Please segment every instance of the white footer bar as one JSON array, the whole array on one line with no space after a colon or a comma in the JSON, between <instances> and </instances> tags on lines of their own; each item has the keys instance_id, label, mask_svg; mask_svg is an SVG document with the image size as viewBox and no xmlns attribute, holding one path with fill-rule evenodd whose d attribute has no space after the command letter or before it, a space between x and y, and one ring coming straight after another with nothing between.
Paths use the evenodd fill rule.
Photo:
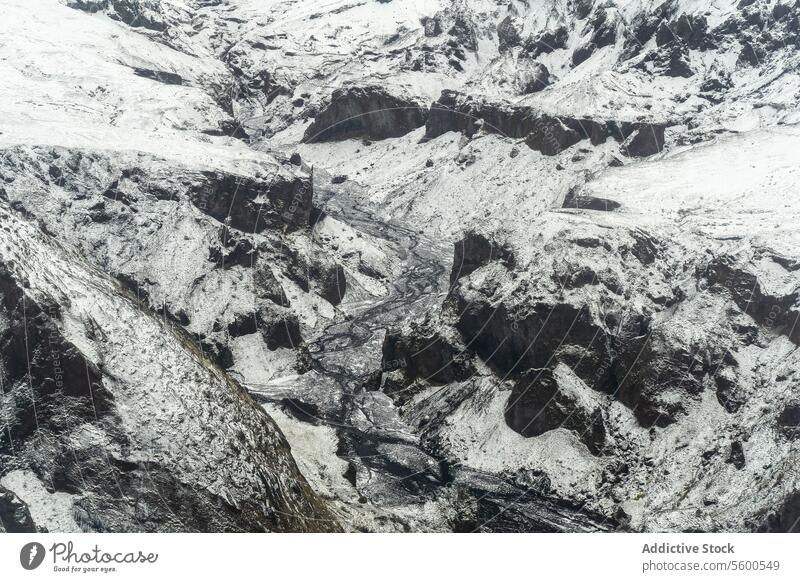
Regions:
<instances>
[{"instance_id":1,"label":"white footer bar","mask_svg":"<svg viewBox=\"0 0 800 582\"><path fill-rule=\"evenodd\" d=\"M789 534L481 534L332 534L8 534L0 535L0 580L141 580L149 578L200 581L238 582L254 578L270 581L297 580L338 580L374 582L448 580L495 580L513 582L524 580L626 580L799 580L800 571L800 537Z\"/></svg>"}]
</instances>

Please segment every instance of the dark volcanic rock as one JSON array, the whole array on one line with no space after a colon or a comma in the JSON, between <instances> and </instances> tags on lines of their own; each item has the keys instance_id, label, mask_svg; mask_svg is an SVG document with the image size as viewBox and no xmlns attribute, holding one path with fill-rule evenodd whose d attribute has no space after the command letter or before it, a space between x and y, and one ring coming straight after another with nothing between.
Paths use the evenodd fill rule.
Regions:
<instances>
[{"instance_id":1,"label":"dark volcanic rock","mask_svg":"<svg viewBox=\"0 0 800 582\"><path fill-rule=\"evenodd\" d=\"M249 239L232 230L223 228L219 231L220 237L220 245L210 247L209 260L223 268L230 268L234 266L252 267L255 263L257 258L257 253L255 247Z\"/></svg>"},{"instance_id":2,"label":"dark volcanic rock","mask_svg":"<svg viewBox=\"0 0 800 582\"><path fill-rule=\"evenodd\" d=\"M36 533L37 529L30 514L28 506L23 502L12 492L0 486L0 533Z\"/></svg>"},{"instance_id":3,"label":"dark volcanic rock","mask_svg":"<svg viewBox=\"0 0 800 582\"><path fill-rule=\"evenodd\" d=\"M800 438L800 403L794 402L785 405L778 417L777 422L780 429L788 438L795 439Z\"/></svg>"},{"instance_id":4,"label":"dark volcanic rock","mask_svg":"<svg viewBox=\"0 0 800 582\"><path fill-rule=\"evenodd\" d=\"M7 396L10 407L3 411L9 436L17 443L42 430L61 431L77 419L88 420L102 417L112 409L111 397L103 384L101 373L94 364L85 359L78 349L64 338L53 320L60 316L56 306L42 308L26 294L11 276L4 266L0 265L0 314L2 318L0 325L0 371L3 375L3 391ZM0 452L12 453L15 447L6 437L0 440Z\"/></svg>"},{"instance_id":5,"label":"dark volcanic rock","mask_svg":"<svg viewBox=\"0 0 800 582\"><path fill-rule=\"evenodd\" d=\"M66 4L70 7L92 13L106 11L109 17L122 22L134 28L141 27L152 31L161 32L167 29L169 23L165 16L159 12L157 4L141 0L67 0Z\"/></svg>"},{"instance_id":6,"label":"dark volcanic rock","mask_svg":"<svg viewBox=\"0 0 800 582\"><path fill-rule=\"evenodd\" d=\"M569 8L574 14L577 19L582 20L588 17L592 9L594 4L594 0L572 0L569 4Z\"/></svg>"},{"instance_id":7,"label":"dark volcanic rock","mask_svg":"<svg viewBox=\"0 0 800 582\"><path fill-rule=\"evenodd\" d=\"M526 136L525 142L530 148L549 156L557 155L566 149L576 144L583 139L582 134L577 130L567 126L561 119L548 116L542 116L537 120L530 133Z\"/></svg>"},{"instance_id":8,"label":"dark volcanic rock","mask_svg":"<svg viewBox=\"0 0 800 582\"><path fill-rule=\"evenodd\" d=\"M575 374L593 388L599 388L604 385L610 364L610 358L606 345L610 338L601 323L596 321L587 308L566 303L534 303L519 311L510 311L505 303L493 304L487 300L468 300L459 292L457 296L457 312L459 316L456 326L461 333L466 344L501 374L519 373L532 368L546 368L560 362L572 367Z\"/></svg>"},{"instance_id":9,"label":"dark volcanic rock","mask_svg":"<svg viewBox=\"0 0 800 582\"><path fill-rule=\"evenodd\" d=\"M737 469L743 469L746 463L744 451L741 441L734 441L731 445L729 455L726 461L731 464Z\"/></svg>"},{"instance_id":10,"label":"dark volcanic rock","mask_svg":"<svg viewBox=\"0 0 800 582\"><path fill-rule=\"evenodd\" d=\"M521 38L518 30L517 29L511 16L509 15L502 21L498 25L497 31L499 44L499 49L502 53L513 47L521 45Z\"/></svg>"},{"instance_id":11,"label":"dark volcanic rock","mask_svg":"<svg viewBox=\"0 0 800 582\"><path fill-rule=\"evenodd\" d=\"M474 231L468 231L461 240L454 243L454 261L450 276L451 285L461 277L468 275L478 268L496 260L500 261L509 268L513 268L515 264L514 254L508 245L502 245Z\"/></svg>"},{"instance_id":12,"label":"dark volcanic rock","mask_svg":"<svg viewBox=\"0 0 800 582\"><path fill-rule=\"evenodd\" d=\"M307 252L287 247L284 251L287 261L287 276L300 286L306 292L312 290L329 302L334 305L339 305L344 298L347 288L347 283L344 268L325 255L319 253Z\"/></svg>"},{"instance_id":13,"label":"dark volcanic rock","mask_svg":"<svg viewBox=\"0 0 800 582\"><path fill-rule=\"evenodd\" d=\"M33 247L32 257L47 256L55 267L17 260L6 262L0 271L0 375L3 386L0 412L7 425L0 433L0 478L15 472L33 486L61 493L67 505L51 517L76 529L95 532L280 531L338 528L297 470L286 442L275 424L230 377L213 365L181 330L147 313L109 280L70 255L66 261L61 249L20 221L14 227L25 234L25 252ZM6 531L33 531L33 524L23 502L31 487L9 492L8 485L0 491L0 522ZM64 314L73 308L76 296L88 297L93 311L80 313L72 330L92 357L62 334ZM29 268L59 273L59 286L54 298L49 287L28 289ZM16 220L0 208L4 226ZM311 527L305 517L322 518ZM158 344L158 353L148 352Z\"/></svg>"},{"instance_id":14,"label":"dark volcanic rock","mask_svg":"<svg viewBox=\"0 0 800 582\"><path fill-rule=\"evenodd\" d=\"M525 106L518 106L503 102L491 102L446 89L431 107L426 126L426 139L433 139L449 131L457 131L471 137L481 130L502 135L514 139L525 139L528 146L546 155L555 155L587 138L594 145L605 142L609 137L621 141L649 127L663 148L663 136L664 124L649 124L642 122L619 122L611 120L596 120L549 115ZM648 143L639 137L631 151L646 153L648 149Z\"/></svg>"},{"instance_id":15,"label":"dark volcanic rock","mask_svg":"<svg viewBox=\"0 0 800 582\"><path fill-rule=\"evenodd\" d=\"M606 432L601 410L597 401L596 395L577 378L558 378L550 368L526 370L515 384L507 403L505 413L506 422L512 429L526 437L537 436L554 429L561 428L574 431L576 435L589 449L593 454L599 454L605 444Z\"/></svg>"},{"instance_id":16,"label":"dark volcanic rock","mask_svg":"<svg viewBox=\"0 0 800 582\"><path fill-rule=\"evenodd\" d=\"M341 140L358 137L364 137L377 140L404 135L425 124L428 108L413 100L396 96L381 87L368 86L338 89L332 94L329 104L316 116L314 121L306 130L302 141L309 143Z\"/></svg>"},{"instance_id":17,"label":"dark volcanic rock","mask_svg":"<svg viewBox=\"0 0 800 582\"><path fill-rule=\"evenodd\" d=\"M457 45L474 52L478 47L478 37L476 24L472 20L468 12L460 10L455 13L453 23L448 32L452 39Z\"/></svg>"},{"instance_id":18,"label":"dark volcanic rock","mask_svg":"<svg viewBox=\"0 0 800 582\"><path fill-rule=\"evenodd\" d=\"M206 171L201 173L202 179L192 185L189 194L192 203L214 218L236 229L251 233L260 232L268 228L276 228L286 226L291 230L298 230L307 227L312 203L312 186L310 178L298 176L291 177L278 174L262 179L239 176L217 172Z\"/></svg>"},{"instance_id":19,"label":"dark volcanic rock","mask_svg":"<svg viewBox=\"0 0 800 582\"><path fill-rule=\"evenodd\" d=\"M585 506L552 496L527 485L515 485L496 476L463 469L456 473L454 483L459 493L458 510L453 530L457 532L504 532L508 533L537 532L583 532L614 531L618 526L616 520L586 510Z\"/></svg>"},{"instance_id":20,"label":"dark volcanic rock","mask_svg":"<svg viewBox=\"0 0 800 582\"><path fill-rule=\"evenodd\" d=\"M532 62L527 69L520 70L518 75L520 86L520 94L531 94L542 90L551 84L550 74L546 66L540 63Z\"/></svg>"},{"instance_id":21,"label":"dark volcanic rock","mask_svg":"<svg viewBox=\"0 0 800 582\"><path fill-rule=\"evenodd\" d=\"M544 31L534 38L530 38L524 42L524 47L525 53L531 58L535 58L543 54L547 54L559 49L566 48L569 37L568 31L564 26L551 30Z\"/></svg>"},{"instance_id":22,"label":"dark volcanic rock","mask_svg":"<svg viewBox=\"0 0 800 582\"><path fill-rule=\"evenodd\" d=\"M653 155L662 151L664 146L664 138L665 126L658 124L647 125L645 124L636 129L625 142L621 145L621 152L630 157L645 157Z\"/></svg>"},{"instance_id":23,"label":"dark volcanic rock","mask_svg":"<svg viewBox=\"0 0 800 582\"><path fill-rule=\"evenodd\" d=\"M763 532L786 533L797 533L800 529L800 493L795 492L788 495L777 508L766 515L765 522L758 527L756 531Z\"/></svg>"},{"instance_id":24,"label":"dark volcanic rock","mask_svg":"<svg viewBox=\"0 0 800 582\"><path fill-rule=\"evenodd\" d=\"M589 42L577 48L576 48L572 55L571 61L573 66L578 66L592 56L598 47L593 42Z\"/></svg>"},{"instance_id":25,"label":"dark volcanic rock","mask_svg":"<svg viewBox=\"0 0 800 582\"><path fill-rule=\"evenodd\" d=\"M705 386L705 379L709 373L717 368L721 354L711 354L706 347L689 342L666 324L652 329L643 328L641 335L618 339L618 351L609 388L615 397L631 408L642 426L666 426L676 421L678 417L686 413L690 404L698 399Z\"/></svg>"},{"instance_id":26,"label":"dark volcanic rock","mask_svg":"<svg viewBox=\"0 0 800 582\"><path fill-rule=\"evenodd\" d=\"M600 6L590 21L587 26L592 32L591 41L597 48L602 48L614 44L616 40L617 27L620 21L618 14L614 12L613 16L609 16L607 10Z\"/></svg>"},{"instance_id":27,"label":"dark volcanic rock","mask_svg":"<svg viewBox=\"0 0 800 582\"><path fill-rule=\"evenodd\" d=\"M280 348L297 349L303 342L299 322L297 316L287 310L278 310L264 306L259 311L257 315L257 325L260 330L266 344L271 351Z\"/></svg>"},{"instance_id":28,"label":"dark volcanic rock","mask_svg":"<svg viewBox=\"0 0 800 582\"><path fill-rule=\"evenodd\" d=\"M462 346L458 346L424 323L420 325L412 324L408 330L386 332L382 350L384 371L401 370L409 383L418 380L439 384L464 381L474 373L474 369L469 359L469 355Z\"/></svg>"},{"instance_id":29,"label":"dark volcanic rock","mask_svg":"<svg viewBox=\"0 0 800 582\"><path fill-rule=\"evenodd\" d=\"M765 60L766 56L766 51L757 42L745 41L742 45L741 51L737 60L737 65L742 66L746 65L753 67L757 66Z\"/></svg>"},{"instance_id":30,"label":"dark volcanic rock","mask_svg":"<svg viewBox=\"0 0 800 582\"><path fill-rule=\"evenodd\" d=\"M690 64L690 58L688 46L681 41L677 41L651 51L633 67L653 73L670 77L680 77L687 78L692 77L695 73Z\"/></svg>"},{"instance_id":31,"label":"dark volcanic rock","mask_svg":"<svg viewBox=\"0 0 800 582\"><path fill-rule=\"evenodd\" d=\"M737 261L735 257L722 256L709 263L705 271L704 276L711 287L729 293L736 304L743 312L769 331L777 332L787 336L794 344L800 345L800 309L797 304L800 300L800 292L796 291L781 295L765 292L757 276L748 270L748 266Z\"/></svg>"}]
</instances>

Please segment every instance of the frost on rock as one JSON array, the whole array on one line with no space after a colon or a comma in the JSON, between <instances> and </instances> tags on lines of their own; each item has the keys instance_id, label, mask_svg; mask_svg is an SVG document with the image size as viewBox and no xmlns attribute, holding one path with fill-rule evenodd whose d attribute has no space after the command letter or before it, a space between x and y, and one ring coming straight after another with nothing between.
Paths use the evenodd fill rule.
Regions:
<instances>
[{"instance_id":1,"label":"frost on rock","mask_svg":"<svg viewBox=\"0 0 800 582\"><path fill-rule=\"evenodd\" d=\"M0 35L14 40L0 47L0 343L0 528L7 531L330 531L787 531L797 526L799 482L797 476L800 258L797 155L800 117L800 29L794 0L601 2L569 1L284 2L145 0L43 0L34 12L25 0L5 0Z\"/></svg>"}]
</instances>

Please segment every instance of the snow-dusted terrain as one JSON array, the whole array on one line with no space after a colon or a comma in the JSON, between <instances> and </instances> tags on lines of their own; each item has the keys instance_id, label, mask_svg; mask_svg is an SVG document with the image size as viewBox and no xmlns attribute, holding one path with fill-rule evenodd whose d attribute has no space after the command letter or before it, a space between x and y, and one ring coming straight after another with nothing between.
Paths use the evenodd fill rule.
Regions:
<instances>
[{"instance_id":1,"label":"snow-dusted terrain","mask_svg":"<svg viewBox=\"0 0 800 582\"><path fill-rule=\"evenodd\" d=\"M800 520L800 359L800 169L800 4L795 0L286 0L3 0L0 9L0 531L794 531Z\"/></svg>"}]
</instances>

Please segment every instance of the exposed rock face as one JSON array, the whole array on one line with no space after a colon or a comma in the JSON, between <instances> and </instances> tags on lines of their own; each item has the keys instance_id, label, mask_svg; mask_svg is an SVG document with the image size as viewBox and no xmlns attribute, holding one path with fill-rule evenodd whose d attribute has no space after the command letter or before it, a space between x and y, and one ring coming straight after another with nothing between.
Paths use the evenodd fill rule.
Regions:
<instances>
[{"instance_id":1,"label":"exposed rock face","mask_svg":"<svg viewBox=\"0 0 800 582\"><path fill-rule=\"evenodd\" d=\"M14 493L0 486L0 533L36 533L37 529L31 517L29 509L26 504L19 499Z\"/></svg>"},{"instance_id":2,"label":"exposed rock face","mask_svg":"<svg viewBox=\"0 0 800 582\"><path fill-rule=\"evenodd\" d=\"M519 533L533 531L554 533L559 532L583 532L614 531L619 524L613 519L571 504L566 504L561 500L548 495L538 487L529 484L523 487L513 485L504 480L483 475L471 475L465 472L457 477L456 482L461 496L458 507L459 511L452 529L457 532L478 532Z\"/></svg>"},{"instance_id":3,"label":"exposed rock face","mask_svg":"<svg viewBox=\"0 0 800 582\"><path fill-rule=\"evenodd\" d=\"M631 408L643 426L665 426L676 421L679 415L686 413L687 403L697 398L704 389L704 378L717 367L712 356L703 352L700 346L683 344L681 337L668 329L657 328L635 338L629 339L619 353L614 370L613 387L615 396Z\"/></svg>"},{"instance_id":4,"label":"exposed rock face","mask_svg":"<svg viewBox=\"0 0 800 582\"><path fill-rule=\"evenodd\" d=\"M498 25L497 30L499 45L499 50L503 52L514 46L519 46L521 43L521 37L514 24L513 18L509 15Z\"/></svg>"},{"instance_id":5,"label":"exposed rock face","mask_svg":"<svg viewBox=\"0 0 800 582\"><path fill-rule=\"evenodd\" d=\"M385 337L382 350L383 356L383 369L387 371L400 370L408 383L419 380L435 384L442 384L467 380L474 371L470 362L470 354L461 346L456 345L453 341L443 336L429 325L412 325L409 330L388 332Z\"/></svg>"},{"instance_id":6,"label":"exposed rock face","mask_svg":"<svg viewBox=\"0 0 800 582\"><path fill-rule=\"evenodd\" d=\"M298 263L304 236L308 229L312 204L311 177L291 164L289 169L266 157L260 161L244 158L233 164L220 163L221 168L193 167L183 160L165 159L149 155L59 148L14 148L0 153L0 174L10 180L3 192L15 207L45 223L47 230L77 246L88 260L118 279L144 305L180 324L196 338L200 347L226 369L236 364L230 344L238 337L260 331L270 348L302 346L300 324L275 273L282 271L296 280L312 278L313 284L300 285L306 292L319 294L336 305L345 296L346 282L343 271L317 247L311 250L314 261ZM148 235L137 238L133 229L141 226ZM229 288L236 290L232 299Z\"/></svg>"},{"instance_id":7,"label":"exposed rock face","mask_svg":"<svg viewBox=\"0 0 800 582\"><path fill-rule=\"evenodd\" d=\"M549 156L556 155L585 139L596 145L605 142L609 137L620 141L629 139L633 144L623 148L623 153L638 156L652 155L663 149L663 134L666 124L658 123L621 122L573 118L564 116L552 116L527 107L516 106L506 103L493 103L451 91L443 91L438 101L432 105L426 125L426 139L433 139L449 131L459 131L470 137L480 130L517 139L523 138L529 147Z\"/></svg>"},{"instance_id":8,"label":"exposed rock face","mask_svg":"<svg viewBox=\"0 0 800 582\"><path fill-rule=\"evenodd\" d=\"M564 303L536 304L531 306L529 311L521 313L511 313L505 304L493 305L469 300L465 297L457 306L462 314L457 325L467 343L502 374L519 372L532 368L543 368L559 362L576 367L575 373L594 387L600 388L606 379L602 376L597 377L597 372L608 369L610 359L605 346L608 339L600 323L594 320L588 310L582 307Z\"/></svg>"},{"instance_id":9,"label":"exposed rock face","mask_svg":"<svg viewBox=\"0 0 800 582\"><path fill-rule=\"evenodd\" d=\"M468 1L331 3L132 0L44 0L34 19L27 0L4 0L0 34L15 41L0 46L0 262L5 266L0 319L0 411L12 430L0 432L0 529L68 531L290 530L435 531L791 531L799 515L797 464L800 300L797 185L799 24L796 0L723 2L520 2Z\"/></svg>"},{"instance_id":10,"label":"exposed rock face","mask_svg":"<svg viewBox=\"0 0 800 582\"><path fill-rule=\"evenodd\" d=\"M12 216L4 205L1 211L4 230L2 288L4 417L9 423L0 440L1 454L13 455L0 474L5 489L22 482L25 488L13 492L25 499L25 492L44 487L63 500L70 512L47 518L59 529L96 531L300 531L338 528L318 498L313 494L294 464L284 437L272 421L234 381L201 357L182 333L141 310L136 303L120 294L112 282L59 248L24 221ZM13 509L19 527L31 527L22 508ZM86 299L98 309L90 315L79 313ZM4 494L3 507L16 502ZM64 324L67 320L78 322L78 329ZM160 347L151 360L149 348Z\"/></svg>"},{"instance_id":11,"label":"exposed rock face","mask_svg":"<svg viewBox=\"0 0 800 582\"><path fill-rule=\"evenodd\" d=\"M521 70L519 76L520 93L523 95L534 93L544 90L547 86L551 84L551 79L550 74L546 66L538 62L534 62L529 65L529 68Z\"/></svg>"},{"instance_id":12,"label":"exposed rock face","mask_svg":"<svg viewBox=\"0 0 800 582\"><path fill-rule=\"evenodd\" d=\"M723 256L709 263L705 275L708 283L715 288L730 294L733 300L742 311L766 328L777 331L785 335L795 344L800 344L800 294L796 288L784 294L771 293L763 289L763 284L755 273L749 272L746 265L742 265L735 257Z\"/></svg>"},{"instance_id":13,"label":"exposed rock face","mask_svg":"<svg viewBox=\"0 0 800 582\"><path fill-rule=\"evenodd\" d=\"M785 405L778 417L777 422L782 432L789 438L794 440L800 438L800 404L796 403L790 403Z\"/></svg>"},{"instance_id":14,"label":"exposed rock face","mask_svg":"<svg viewBox=\"0 0 800 582\"><path fill-rule=\"evenodd\" d=\"M202 177L188 194L193 203L211 216L239 230L251 233L285 225L293 230L304 228L308 225L309 216L312 204L312 186L307 178L287 178L279 173L267 179L256 179L226 175L215 172L203 172ZM108 194L113 197L114 190Z\"/></svg>"},{"instance_id":15,"label":"exposed rock face","mask_svg":"<svg viewBox=\"0 0 800 582\"><path fill-rule=\"evenodd\" d=\"M535 58L543 54L547 54L559 49L565 48L569 37L568 31L564 26L543 31L535 37L528 38L525 43L525 51L531 58Z\"/></svg>"},{"instance_id":16,"label":"exposed rock face","mask_svg":"<svg viewBox=\"0 0 800 582\"><path fill-rule=\"evenodd\" d=\"M657 154L663 150L664 144L664 131L665 129L663 125L648 125L637 128L623 143L621 147L622 153L631 157L645 157Z\"/></svg>"},{"instance_id":17,"label":"exposed rock face","mask_svg":"<svg viewBox=\"0 0 800 582\"><path fill-rule=\"evenodd\" d=\"M287 249L287 257L289 264L286 274L305 291L312 290L333 305L339 305L344 298L347 288L347 282L344 270L341 266L322 254L311 254L298 250Z\"/></svg>"},{"instance_id":18,"label":"exposed rock face","mask_svg":"<svg viewBox=\"0 0 800 582\"><path fill-rule=\"evenodd\" d=\"M594 454L598 454L605 444L606 432L597 396L576 378L562 375L560 377L549 368L526 370L515 384L508 401L505 413L505 420L511 428L526 437L538 436L554 429L561 428L574 431L577 436Z\"/></svg>"},{"instance_id":19,"label":"exposed rock face","mask_svg":"<svg viewBox=\"0 0 800 582\"><path fill-rule=\"evenodd\" d=\"M375 140L402 136L425 124L428 109L415 100L396 96L379 87L374 86L343 88L334 91L327 106L317 114L314 121L305 131L304 142L309 143L340 140L356 137L365 137Z\"/></svg>"},{"instance_id":20,"label":"exposed rock face","mask_svg":"<svg viewBox=\"0 0 800 582\"><path fill-rule=\"evenodd\" d=\"M596 51L597 47L593 42L588 42L581 46L577 47L574 51L572 55L571 62L573 66L577 66L589 59L592 55Z\"/></svg>"},{"instance_id":21,"label":"exposed rock face","mask_svg":"<svg viewBox=\"0 0 800 582\"><path fill-rule=\"evenodd\" d=\"M515 265L514 252L506 245L500 245L496 241L490 240L484 235L473 231L466 232L463 238L454 244L454 254L453 265L450 276L451 285L461 277L469 275L478 268L487 264L492 261L500 261L506 266L512 269Z\"/></svg>"}]
</instances>

